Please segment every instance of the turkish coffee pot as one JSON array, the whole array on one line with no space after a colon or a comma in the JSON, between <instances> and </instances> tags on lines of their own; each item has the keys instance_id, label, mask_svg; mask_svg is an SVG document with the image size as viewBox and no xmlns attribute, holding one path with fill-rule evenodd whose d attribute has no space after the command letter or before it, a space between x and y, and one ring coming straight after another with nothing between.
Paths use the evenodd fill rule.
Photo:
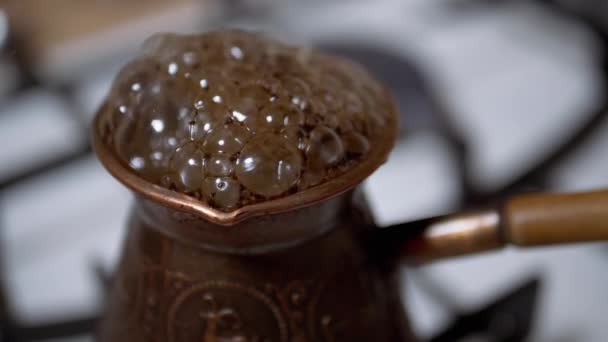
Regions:
<instances>
[{"instance_id":1,"label":"turkish coffee pot","mask_svg":"<svg viewBox=\"0 0 608 342\"><path fill-rule=\"evenodd\" d=\"M396 272L405 260L428 261L500 248L508 244L530 246L608 240L608 191L572 194L531 194L511 198L498 208L379 228L374 223L359 185L386 160L397 136L397 113L391 97L381 84L355 63L308 48L287 45L255 33L228 31L184 36L169 34L155 35L145 43L141 55L121 71L93 123L94 149L107 170L135 193L136 200L130 214L127 237L98 331L98 341L110 342L167 341L173 342L360 341L415 341L400 301Z\"/></svg>"}]
</instances>

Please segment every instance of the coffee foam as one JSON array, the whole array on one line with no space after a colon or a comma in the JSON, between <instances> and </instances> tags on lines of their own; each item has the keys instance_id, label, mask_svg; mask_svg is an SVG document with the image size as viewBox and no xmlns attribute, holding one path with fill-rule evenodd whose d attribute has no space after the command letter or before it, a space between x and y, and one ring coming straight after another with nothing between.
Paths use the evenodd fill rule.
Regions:
<instances>
[{"instance_id":1,"label":"coffee foam","mask_svg":"<svg viewBox=\"0 0 608 342\"><path fill-rule=\"evenodd\" d=\"M159 34L146 41L139 57L124 67L117 77L100 113L106 135L104 140L115 152L121 161L141 177L148 181L197 198L220 210L229 211L250 204L289 195L313 187L345 173L370 154L375 141L381 139L390 114L390 98L379 83L357 64L307 48L290 46L258 34L240 31L226 31L192 35Z\"/></svg>"}]
</instances>

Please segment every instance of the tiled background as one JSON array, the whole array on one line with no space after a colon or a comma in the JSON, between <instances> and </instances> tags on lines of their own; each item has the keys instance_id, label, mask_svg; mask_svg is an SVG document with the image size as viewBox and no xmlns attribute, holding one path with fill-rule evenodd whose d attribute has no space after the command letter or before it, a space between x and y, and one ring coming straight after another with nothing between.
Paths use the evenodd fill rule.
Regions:
<instances>
[{"instance_id":1,"label":"tiled background","mask_svg":"<svg viewBox=\"0 0 608 342\"><path fill-rule=\"evenodd\" d=\"M499 186L523 170L581 122L604 90L598 86L593 37L574 22L551 15L522 1L497 6L454 4L437 0L381 0L372 5L365 1L339 1L321 8L293 1L274 8L274 15L264 20L237 20L237 24L258 27L304 42L335 41L366 41L411 58L422 68L456 124L474 146L470 162L477 185L483 190ZM90 155L28 181L16 184L0 194L0 221L5 268L9 275L10 295L22 321L37 322L56 316L58 311L67 315L96 312L100 303L99 287L93 269L98 263L110 270L117 258L130 196ZM513 249L425 266L412 271L421 272L445 289L459 308L472 310L529 276L540 274L544 282L537 325L531 341L596 342L608 339L608 246L596 244L525 251ZM88 122L104 94L117 67L132 51L126 50L100 67L69 76L76 102L66 102L55 87L38 87L3 97L14 85L15 71L9 59L0 59L0 181L35 163L72 150L86 137L74 116ZM455 163L444 140L432 131L413 132L399 143L390 160L365 185L379 223L385 224L445 213L455 208L460 189L455 178ZM608 185L608 126L580 153L549 177L553 188L566 190L589 189ZM422 336L430 336L448 322L450 312L404 274L404 294L415 325ZM199 24L185 20L176 25L174 18L154 21L153 30L191 30ZM49 83L61 82L65 77L43 72ZM5 26L0 19L0 37Z\"/></svg>"}]
</instances>

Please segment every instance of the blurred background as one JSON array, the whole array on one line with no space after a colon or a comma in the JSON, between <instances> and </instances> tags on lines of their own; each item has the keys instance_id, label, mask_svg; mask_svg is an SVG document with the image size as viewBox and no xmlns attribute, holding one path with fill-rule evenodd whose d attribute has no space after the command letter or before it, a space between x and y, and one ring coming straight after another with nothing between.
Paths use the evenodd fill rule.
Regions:
<instances>
[{"instance_id":1,"label":"blurred background","mask_svg":"<svg viewBox=\"0 0 608 342\"><path fill-rule=\"evenodd\" d=\"M106 173L90 152L88 125L119 67L133 57L144 38L158 31L194 32L221 27L237 27L267 31L281 39L314 45L359 61L390 86L402 112L401 138L390 160L364 185L379 223L388 224L494 203L509 194L535 190L586 190L608 186L608 102L605 89L608 76L608 2L587 0L374 0L6 0L0 1L0 271L0 341L91 341L91 327L103 303L103 289L117 259L131 197L128 191ZM608 245L593 244L533 250L514 249L404 269L404 304L422 341L496 341L595 342L608 340Z\"/></svg>"}]
</instances>

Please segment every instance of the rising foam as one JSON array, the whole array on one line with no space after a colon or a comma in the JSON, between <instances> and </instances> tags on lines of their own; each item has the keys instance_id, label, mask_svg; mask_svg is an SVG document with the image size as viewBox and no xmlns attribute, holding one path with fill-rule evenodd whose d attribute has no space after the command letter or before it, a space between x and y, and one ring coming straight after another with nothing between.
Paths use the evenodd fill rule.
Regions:
<instances>
[{"instance_id":1,"label":"rising foam","mask_svg":"<svg viewBox=\"0 0 608 342\"><path fill-rule=\"evenodd\" d=\"M123 68L119 74L100 113L106 134L104 139L123 162L141 177L151 182L195 197L223 211L230 211L245 205L292 194L314 186L345 173L370 153L374 140L380 139L389 115L390 99L377 81L357 64L307 48L290 46L258 34L239 31L229 31L192 35L158 34L144 44L141 56Z\"/></svg>"}]
</instances>

